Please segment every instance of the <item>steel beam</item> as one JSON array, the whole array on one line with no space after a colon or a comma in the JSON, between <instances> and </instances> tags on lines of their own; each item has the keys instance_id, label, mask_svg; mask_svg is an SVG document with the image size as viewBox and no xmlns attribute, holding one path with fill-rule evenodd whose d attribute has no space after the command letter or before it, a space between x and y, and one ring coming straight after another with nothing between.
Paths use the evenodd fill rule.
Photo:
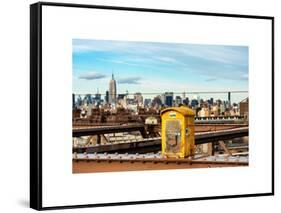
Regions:
<instances>
[{"instance_id":1,"label":"steel beam","mask_svg":"<svg viewBox=\"0 0 281 213\"><path fill-rule=\"evenodd\" d=\"M72 148L74 152L85 152L85 151L90 153L99 152L110 152L123 151L121 150L128 152L132 151L135 152L140 152L139 149L144 149L144 146L146 151L149 151L150 147L154 151L161 150L161 138L153 138L149 139L145 139L140 141L120 143L114 143L106 144L95 146L89 146ZM212 143L217 142L221 140L227 140L239 137L247 136L248 134L248 127L241 127L243 128L238 128L230 130L224 130L216 131L201 133L196 133L195 136L195 144L197 145L207 143Z\"/></svg>"},{"instance_id":2,"label":"steel beam","mask_svg":"<svg viewBox=\"0 0 281 213\"><path fill-rule=\"evenodd\" d=\"M102 127L104 126L96 127L73 128L72 135L73 137L77 137L93 135L107 134L110 133L127 132L138 131L143 132L144 130L144 125L140 124L134 124L132 125L126 125L112 126Z\"/></svg>"}]
</instances>

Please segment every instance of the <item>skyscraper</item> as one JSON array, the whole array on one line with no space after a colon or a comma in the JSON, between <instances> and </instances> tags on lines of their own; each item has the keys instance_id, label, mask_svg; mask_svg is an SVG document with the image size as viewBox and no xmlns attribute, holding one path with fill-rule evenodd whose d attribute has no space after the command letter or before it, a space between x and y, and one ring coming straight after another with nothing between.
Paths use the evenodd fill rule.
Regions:
<instances>
[{"instance_id":1,"label":"skyscraper","mask_svg":"<svg viewBox=\"0 0 281 213\"><path fill-rule=\"evenodd\" d=\"M83 101L82 100L81 96L79 95L78 94L77 102L77 106L81 106Z\"/></svg>"},{"instance_id":2,"label":"skyscraper","mask_svg":"<svg viewBox=\"0 0 281 213\"><path fill-rule=\"evenodd\" d=\"M183 98L183 104L187 106L189 105L189 98L187 96L184 100Z\"/></svg>"},{"instance_id":3,"label":"skyscraper","mask_svg":"<svg viewBox=\"0 0 281 213\"><path fill-rule=\"evenodd\" d=\"M94 99L95 105L99 106L101 103L101 95L97 89L97 93L95 95Z\"/></svg>"},{"instance_id":4,"label":"skyscraper","mask_svg":"<svg viewBox=\"0 0 281 213\"><path fill-rule=\"evenodd\" d=\"M186 92L183 92L182 97L183 100L186 99Z\"/></svg>"},{"instance_id":5,"label":"skyscraper","mask_svg":"<svg viewBox=\"0 0 281 213\"><path fill-rule=\"evenodd\" d=\"M181 103L182 105L182 98L180 96L176 96L176 100L175 101L178 107Z\"/></svg>"},{"instance_id":6,"label":"skyscraper","mask_svg":"<svg viewBox=\"0 0 281 213\"><path fill-rule=\"evenodd\" d=\"M112 78L109 83L109 103L114 104L116 103L116 93L117 91L116 86L116 82L114 78L114 76L112 73Z\"/></svg>"},{"instance_id":7,"label":"skyscraper","mask_svg":"<svg viewBox=\"0 0 281 213\"><path fill-rule=\"evenodd\" d=\"M165 92L164 96L165 94L165 105L168 106L172 107L173 105L173 92Z\"/></svg>"},{"instance_id":8,"label":"skyscraper","mask_svg":"<svg viewBox=\"0 0 281 213\"><path fill-rule=\"evenodd\" d=\"M75 107L75 94L72 94L72 109L76 108Z\"/></svg>"},{"instance_id":9,"label":"skyscraper","mask_svg":"<svg viewBox=\"0 0 281 213\"><path fill-rule=\"evenodd\" d=\"M106 103L109 103L109 91L106 91L105 100Z\"/></svg>"}]
</instances>

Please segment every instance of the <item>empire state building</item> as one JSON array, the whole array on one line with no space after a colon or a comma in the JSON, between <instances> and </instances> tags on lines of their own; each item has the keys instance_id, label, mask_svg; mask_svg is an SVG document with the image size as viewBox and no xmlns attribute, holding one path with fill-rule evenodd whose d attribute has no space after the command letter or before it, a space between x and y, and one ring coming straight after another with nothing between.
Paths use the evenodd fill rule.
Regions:
<instances>
[{"instance_id":1,"label":"empire state building","mask_svg":"<svg viewBox=\"0 0 281 213\"><path fill-rule=\"evenodd\" d=\"M114 78L114 76L112 73L112 78L109 83L109 103L114 104L116 103L116 92L117 94L116 86L116 82Z\"/></svg>"}]
</instances>

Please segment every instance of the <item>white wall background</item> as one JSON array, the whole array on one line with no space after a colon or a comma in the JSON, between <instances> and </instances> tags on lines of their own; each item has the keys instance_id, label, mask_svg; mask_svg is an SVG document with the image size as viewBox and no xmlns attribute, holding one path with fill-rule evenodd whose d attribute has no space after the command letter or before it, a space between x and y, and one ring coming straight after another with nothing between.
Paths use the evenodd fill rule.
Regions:
<instances>
[{"instance_id":1,"label":"white wall background","mask_svg":"<svg viewBox=\"0 0 281 213\"><path fill-rule=\"evenodd\" d=\"M28 208L29 204L29 94L29 4L36 1L28 1L12 0L1 2L0 11L0 84L1 89L0 98L0 110L1 114L0 121L1 146L0 157L0 212L31 212L32 210ZM275 16L275 32L276 41L275 51L276 55L275 60L275 79L276 85L281 79L278 70L281 66L280 61L280 48L281 26L280 21L281 17L280 12L280 7L277 0L257 1L233 0L229 1L217 0L208 1L198 0L189 1L183 0L168 0L164 1L158 0L96 0L72 1L60 1L73 3L72 2L88 4L98 4L122 6L155 8L196 11L261 15ZM276 150L276 196L272 197L245 198L188 202L157 204L130 206L65 210L67 212L109 212L113 211L132 212L142 212L146 211L163 212L169 211L210 212L249 212L258 211L277 212L281 205L280 185L278 179L280 176L280 154L278 157L278 151L281 147L279 143L280 137L280 111L276 110L275 114L276 124L275 128L276 132L275 146ZM280 99L276 95L275 100L277 110L280 105ZM275 87L276 94L281 89L280 84Z\"/></svg>"}]
</instances>

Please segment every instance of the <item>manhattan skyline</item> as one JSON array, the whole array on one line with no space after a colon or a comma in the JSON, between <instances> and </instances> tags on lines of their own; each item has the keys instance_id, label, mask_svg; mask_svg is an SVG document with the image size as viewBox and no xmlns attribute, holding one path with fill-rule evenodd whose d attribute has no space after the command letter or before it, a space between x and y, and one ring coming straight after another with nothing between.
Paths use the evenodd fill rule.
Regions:
<instances>
[{"instance_id":1,"label":"manhattan skyline","mask_svg":"<svg viewBox=\"0 0 281 213\"><path fill-rule=\"evenodd\" d=\"M164 92L172 92L179 93L186 92L188 97L188 92L213 91L248 91L248 47L244 46L214 45L146 42L113 41L98 40L73 39L73 52L72 56L73 62L73 93L78 94L94 94L98 91L103 95L108 89L108 85L113 72L117 83L117 94L126 93L127 91L131 94L136 92L160 94ZM204 95L197 94L204 98L211 97L225 99L226 94ZM235 102L241 100L248 96L247 92L246 94L235 94L233 97Z\"/></svg>"}]
</instances>

